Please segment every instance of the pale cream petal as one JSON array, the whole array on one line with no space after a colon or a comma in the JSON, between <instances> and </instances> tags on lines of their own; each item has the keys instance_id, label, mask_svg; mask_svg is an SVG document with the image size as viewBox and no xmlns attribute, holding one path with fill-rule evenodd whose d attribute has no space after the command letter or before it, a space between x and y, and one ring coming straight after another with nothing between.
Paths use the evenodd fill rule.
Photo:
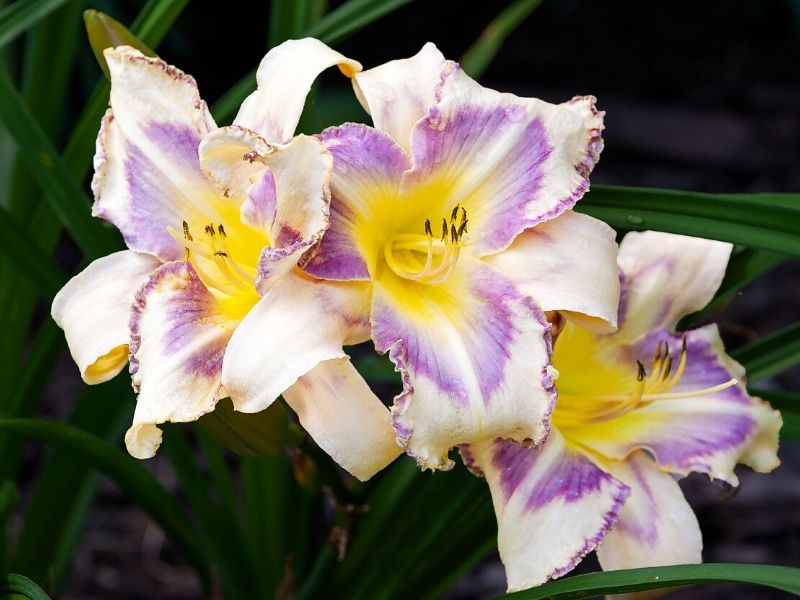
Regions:
<instances>
[{"instance_id":1,"label":"pale cream petal","mask_svg":"<svg viewBox=\"0 0 800 600\"><path fill-rule=\"evenodd\" d=\"M297 265L303 254L313 248L321 239L329 224L330 191L329 182L333 164L332 155L318 139L300 134L287 145L275 149L265 160L268 171L264 177L272 180L264 182L274 188L274 217L270 226L270 247L264 248L260 257L256 284L261 294ZM257 186L253 186L242 208L242 220L258 218L265 203L257 202Z\"/></svg>"},{"instance_id":2,"label":"pale cream petal","mask_svg":"<svg viewBox=\"0 0 800 600\"><path fill-rule=\"evenodd\" d=\"M327 452L339 465L360 480L365 481L389 464L403 452L396 442L394 431L390 425L390 412L375 395L347 358L322 361L283 393L283 397L289 405L297 414L301 424L321 448Z\"/></svg>"},{"instance_id":3,"label":"pale cream petal","mask_svg":"<svg viewBox=\"0 0 800 600\"><path fill-rule=\"evenodd\" d=\"M160 264L158 260L151 256L130 251L121 251L96 260L80 273L71 279L54 298L51 311L54 320L64 330L70 352L79 369L85 382L91 384L107 381L119 373L128 361L129 324L132 304L137 290Z\"/></svg>"},{"instance_id":4,"label":"pale cream petal","mask_svg":"<svg viewBox=\"0 0 800 600\"><path fill-rule=\"evenodd\" d=\"M131 370L133 383L138 396L132 425L125 436L127 450L135 458L151 458L160 446L162 434L157 425L166 422L184 422L193 421L213 410L219 397L221 364L226 345L237 324L236 320L226 316L220 301L206 288L189 262L170 262L157 269L136 295L131 322Z\"/></svg>"},{"instance_id":5,"label":"pale cream petal","mask_svg":"<svg viewBox=\"0 0 800 600\"><path fill-rule=\"evenodd\" d=\"M447 453L453 446L498 438L539 443L545 439L555 398L551 357L550 328L542 311L501 274L483 262L462 256L452 274L445 282L430 286L400 278L387 269L373 287L372 315L372 336L378 351L388 353L402 377L404 391L396 397L392 412L392 421L400 443L422 468L447 469L454 466Z\"/></svg>"},{"instance_id":6,"label":"pale cream petal","mask_svg":"<svg viewBox=\"0 0 800 600\"><path fill-rule=\"evenodd\" d=\"M630 488L630 495L619 513L619 520L607 535L597 550L597 555L604 570L613 570L655 566L696 563L701 563L702 539L697 519L674 478L670 474L662 472L644 452L639 451L624 461L605 461L601 463L604 469Z\"/></svg>"},{"instance_id":7,"label":"pale cream petal","mask_svg":"<svg viewBox=\"0 0 800 600\"><path fill-rule=\"evenodd\" d=\"M257 73L258 89L245 99L233 123L255 131L271 143L286 143L291 139L301 115L307 95L316 77L324 70L335 65L349 78L362 69L358 62L349 59L312 37L298 40L289 40L269 51L259 66Z\"/></svg>"},{"instance_id":8,"label":"pale cream petal","mask_svg":"<svg viewBox=\"0 0 800 600\"><path fill-rule=\"evenodd\" d=\"M426 116L436 100L435 90L440 80L445 64L445 58L433 43L427 42L415 56L407 59L394 60L355 75L353 81L355 92L364 109L371 114L375 128L388 133L406 152L410 152L410 134L415 124L421 119Z\"/></svg>"},{"instance_id":9,"label":"pale cream petal","mask_svg":"<svg viewBox=\"0 0 800 600\"><path fill-rule=\"evenodd\" d=\"M163 261L178 260L183 256L183 246L168 233L168 226L179 230L182 221L206 223L208 210L222 201L221 195L199 168L198 147L202 138L216 127L192 77L156 58L146 57L132 47L107 48L104 53L111 75L110 109L105 115L97 140L92 187L95 198L93 214L111 222L119 229L130 249L155 255Z\"/></svg>"},{"instance_id":10,"label":"pale cream petal","mask_svg":"<svg viewBox=\"0 0 800 600\"><path fill-rule=\"evenodd\" d=\"M617 262L617 247L614 230L600 220L568 210L558 217L521 233L505 251L486 258L488 262L512 280L521 291L529 295L546 311L564 311L583 326L601 333L612 331L616 326L620 289Z\"/></svg>"},{"instance_id":11,"label":"pale cream petal","mask_svg":"<svg viewBox=\"0 0 800 600\"><path fill-rule=\"evenodd\" d=\"M268 406L288 388L322 361L347 357L341 346L365 341L369 336L369 289L366 284L323 282L295 274L284 277L274 285L244 318L228 345L222 369L223 384L236 409L242 412L259 412Z\"/></svg>"},{"instance_id":12,"label":"pale cream petal","mask_svg":"<svg viewBox=\"0 0 800 600\"><path fill-rule=\"evenodd\" d=\"M627 233L620 245L618 262L623 274L624 280L620 311L622 321L617 339L621 341L633 341L655 329L664 328L672 330L680 318L704 307L712 298L722 281L733 245L728 243L653 231Z\"/></svg>"},{"instance_id":13,"label":"pale cream petal","mask_svg":"<svg viewBox=\"0 0 800 600\"><path fill-rule=\"evenodd\" d=\"M233 125L214 130L201 141L199 148L200 167L209 179L213 181L224 193L229 195L244 192L260 179L266 168L263 161L266 156L273 151L273 147L261 136L246 128Z\"/></svg>"},{"instance_id":14,"label":"pale cream petal","mask_svg":"<svg viewBox=\"0 0 800 600\"><path fill-rule=\"evenodd\" d=\"M738 460L761 474L769 472L781 465L778 456L779 432L783 424L782 417L779 411L772 409L768 403L758 398L751 398L752 404L752 414L756 422L756 432Z\"/></svg>"},{"instance_id":15,"label":"pale cream petal","mask_svg":"<svg viewBox=\"0 0 800 600\"><path fill-rule=\"evenodd\" d=\"M462 455L470 470L487 478L498 523L498 549L505 568L509 592L541 585L549 579L559 577L573 569L583 557L597 546L615 522L628 494L627 486L599 468L588 458L566 443L560 433L554 429L544 444L531 449L500 439L462 447Z\"/></svg>"}]
</instances>

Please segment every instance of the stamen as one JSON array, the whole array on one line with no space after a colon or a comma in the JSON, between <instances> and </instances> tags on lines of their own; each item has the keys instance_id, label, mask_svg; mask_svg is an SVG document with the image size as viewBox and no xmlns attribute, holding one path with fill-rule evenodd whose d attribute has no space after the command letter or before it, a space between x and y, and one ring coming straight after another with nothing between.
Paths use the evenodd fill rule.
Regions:
<instances>
[{"instance_id":1,"label":"stamen","mask_svg":"<svg viewBox=\"0 0 800 600\"><path fill-rule=\"evenodd\" d=\"M467 228L467 214L464 207L457 205L450 211L450 221L446 218L442 218L441 235L438 239L434 238L431 220L425 219L423 228L425 234L399 233L391 237L384 247L384 256L387 266L400 277L426 284L440 283L452 275L458 259L463 236Z\"/></svg>"},{"instance_id":2,"label":"stamen","mask_svg":"<svg viewBox=\"0 0 800 600\"><path fill-rule=\"evenodd\" d=\"M207 236L198 241L194 240L187 222L182 221L183 239L173 227L167 227L168 233L175 239L184 243L184 261L192 263L198 275L207 286L229 296L239 295L244 291L250 293L254 290L253 284L255 275L247 272L233 259L227 246L225 229L221 224L216 227L212 224L204 225L204 231Z\"/></svg>"},{"instance_id":3,"label":"stamen","mask_svg":"<svg viewBox=\"0 0 800 600\"><path fill-rule=\"evenodd\" d=\"M739 383L736 378L707 388L674 392L669 391L682 379L688 361L686 336L683 336L677 367L673 370L674 362L670 355L669 343L665 341L658 342L652 363L655 370L648 376L641 361L636 361L637 372L635 385L630 393L602 395L560 393L559 404L553 416L561 426L578 426L590 423L607 421L621 416L633 410L643 407L660 400L672 400L690 398L721 392Z\"/></svg>"}]
</instances>

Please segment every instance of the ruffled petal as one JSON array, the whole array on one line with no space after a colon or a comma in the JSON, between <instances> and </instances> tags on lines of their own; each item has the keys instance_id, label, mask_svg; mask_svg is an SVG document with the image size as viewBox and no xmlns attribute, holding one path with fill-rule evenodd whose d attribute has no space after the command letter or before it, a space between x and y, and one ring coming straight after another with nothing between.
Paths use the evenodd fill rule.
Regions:
<instances>
[{"instance_id":1,"label":"ruffled petal","mask_svg":"<svg viewBox=\"0 0 800 600\"><path fill-rule=\"evenodd\" d=\"M243 127L233 125L215 130L204 137L199 146L198 151L200 166L205 175L218 186L225 196L234 193L246 192L249 187L260 180L266 168L263 159L273 151L273 146L257 133Z\"/></svg>"},{"instance_id":2,"label":"ruffled petal","mask_svg":"<svg viewBox=\"0 0 800 600\"><path fill-rule=\"evenodd\" d=\"M738 481L733 469L752 442L762 433L758 423L764 423L765 436L777 435L773 420L764 410L761 401L748 396L744 386L744 369L725 355L716 326L709 326L686 333L686 361L685 370L677 383L663 395L617 418L583 426L568 435L605 457L623 460L636 450L644 448L651 452L662 469L682 475L698 471L736 486ZM633 365L637 359L648 367L660 343L668 343L675 373L682 344L680 335L665 332L654 332L633 346L623 349L623 360ZM739 383L710 394L703 391L733 380ZM760 463L777 462L776 457L770 461L761 456ZM759 448L768 447L760 443Z\"/></svg>"},{"instance_id":3,"label":"ruffled petal","mask_svg":"<svg viewBox=\"0 0 800 600\"><path fill-rule=\"evenodd\" d=\"M283 393L285 400L297 414L301 424L321 448L326 451L341 467L363 482L387 466L403 452L396 442L394 431L390 424L390 413L347 359L334 359L321 362Z\"/></svg>"},{"instance_id":4,"label":"ruffled petal","mask_svg":"<svg viewBox=\"0 0 800 600\"><path fill-rule=\"evenodd\" d=\"M770 406L770 404L758 398L752 398L754 417L756 421L756 432L739 458L739 462L746 465L758 473L768 473L781 465L778 456L779 433L783 423L781 413Z\"/></svg>"},{"instance_id":5,"label":"ruffled petal","mask_svg":"<svg viewBox=\"0 0 800 600\"><path fill-rule=\"evenodd\" d=\"M662 472L644 452L639 451L630 456L626 461L607 461L602 463L603 469L630 487L630 495L619 513L619 519L596 550L603 570L614 570L654 566L701 563L702 538L698 522L691 508L686 501L678 484L670 474Z\"/></svg>"},{"instance_id":6,"label":"ruffled petal","mask_svg":"<svg viewBox=\"0 0 800 600\"><path fill-rule=\"evenodd\" d=\"M403 377L404 391L395 398L392 414L398 441L423 468L450 468L452 463L447 456L449 449L455 445L500 437L520 441L539 443L546 436L555 393L551 376L549 326L542 312L509 281L490 267L478 261L462 257L455 271L447 281L433 287L398 278L387 268L383 277L374 284L372 311L372 335L379 352L387 352Z\"/></svg>"},{"instance_id":7,"label":"ruffled petal","mask_svg":"<svg viewBox=\"0 0 800 600\"><path fill-rule=\"evenodd\" d=\"M500 440L483 442L462 448L464 459L473 471L487 478L498 523L498 549L506 571L509 592L536 586L571 571L585 555L596 547L614 524L628 493L628 487L596 466L584 456L567 445L557 430L553 430L545 443L533 449Z\"/></svg>"},{"instance_id":8,"label":"ruffled petal","mask_svg":"<svg viewBox=\"0 0 800 600\"><path fill-rule=\"evenodd\" d=\"M288 388L322 361L347 357L341 346L364 342L369 336L369 290L367 284L323 282L300 275L290 275L280 279L252 309L242 321L228 345L222 369L223 384L237 411L249 413L259 412L267 407Z\"/></svg>"},{"instance_id":9,"label":"ruffled petal","mask_svg":"<svg viewBox=\"0 0 800 600\"><path fill-rule=\"evenodd\" d=\"M562 311L585 327L603 333L611 332L616 326L620 289L617 262L617 247L614 230L600 220L568 210L558 217L521 233L505 251L488 257L487 261L513 281L520 290L534 298L544 311Z\"/></svg>"},{"instance_id":10,"label":"ruffled petal","mask_svg":"<svg viewBox=\"0 0 800 600\"><path fill-rule=\"evenodd\" d=\"M704 307L712 298L722 281L732 248L729 243L652 231L627 233L620 245L618 262L624 276L622 298L620 304L620 331L617 339L632 341L656 329L673 329L680 318Z\"/></svg>"},{"instance_id":11,"label":"ruffled petal","mask_svg":"<svg viewBox=\"0 0 800 600\"><path fill-rule=\"evenodd\" d=\"M151 256L128 251L121 251L96 260L67 283L54 298L51 311L54 320L64 330L70 352L85 382L89 384L101 383L112 378L122 370L128 360L129 324L131 307L136 292L160 263Z\"/></svg>"},{"instance_id":12,"label":"ruffled petal","mask_svg":"<svg viewBox=\"0 0 800 600\"><path fill-rule=\"evenodd\" d=\"M380 250L385 242L385 237L392 231L398 208L398 191L402 173L411 166L409 158L397 144L385 134L367 126L356 124L347 124L324 131L319 137L333 155L334 162L330 185L332 196L330 210L330 225L323 238L316 255L303 269L317 277L335 280L370 280L370 273L375 273Z\"/></svg>"},{"instance_id":13,"label":"ruffled petal","mask_svg":"<svg viewBox=\"0 0 800 600\"><path fill-rule=\"evenodd\" d=\"M272 143L287 143L292 137L302 112L306 97L316 77L327 68L336 65L345 76L351 77L362 69L360 63L349 59L312 37L298 40L289 40L270 50L260 64L257 73L258 89L244 100L233 124L253 130Z\"/></svg>"},{"instance_id":14,"label":"ruffled petal","mask_svg":"<svg viewBox=\"0 0 800 600\"><path fill-rule=\"evenodd\" d=\"M390 135L406 152L410 152L410 134L415 124L426 115L436 101L435 90L445 66L445 58L433 43L427 42L416 55L408 59L394 60L355 75L353 81L355 93L365 110L371 115L376 128Z\"/></svg>"},{"instance_id":15,"label":"ruffled petal","mask_svg":"<svg viewBox=\"0 0 800 600\"><path fill-rule=\"evenodd\" d=\"M602 144L603 115L595 110L593 97L580 97L559 105L497 92L483 87L470 78L454 63L448 63L440 86L437 90L437 103L431 110L428 117L417 124L411 133L411 149L414 167L403 179L403 194L428 197L433 213L447 214L457 204L466 208L469 222L470 241L479 255L491 254L507 247L521 231L557 216L574 205L588 188L588 176L599 156Z\"/></svg>"},{"instance_id":16,"label":"ruffled petal","mask_svg":"<svg viewBox=\"0 0 800 600\"><path fill-rule=\"evenodd\" d=\"M129 453L136 458L153 457L161 442L162 433L155 425L166 422L184 422L193 421L214 409L219 394L221 365L227 343L237 324L236 320L226 317L219 300L204 286L190 262L173 262L164 265L152 274L149 280L136 295L131 318L131 370L134 389L139 393L132 426L124 436Z\"/></svg>"},{"instance_id":17,"label":"ruffled petal","mask_svg":"<svg viewBox=\"0 0 800 600\"><path fill-rule=\"evenodd\" d=\"M216 127L199 93L194 79L159 59L146 57L136 50L124 46L104 51L112 81L109 111L105 115L97 141L97 150L94 161L95 171L92 187L95 197L93 214L111 222L120 230L129 248L155 255L163 261L179 260L184 249L167 231L168 226L179 229L182 221L208 222L204 215L221 201L220 194L202 173L198 163L198 147L202 138Z\"/></svg>"},{"instance_id":18,"label":"ruffled petal","mask_svg":"<svg viewBox=\"0 0 800 600\"><path fill-rule=\"evenodd\" d=\"M263 249L259 262L256 284L261 294L297 264L303 253L319 242L329 223L330 192L328 185L332 168L332 156L321 142L315 138L301 135L294 138L288 145L277 148L265 160L268 171L259 183L249 190L248 199L242 206L243 219L260 219L266 217L274 204L274 218L271 223L270 234L271 245Z\"/></svg>"}]
</instances>

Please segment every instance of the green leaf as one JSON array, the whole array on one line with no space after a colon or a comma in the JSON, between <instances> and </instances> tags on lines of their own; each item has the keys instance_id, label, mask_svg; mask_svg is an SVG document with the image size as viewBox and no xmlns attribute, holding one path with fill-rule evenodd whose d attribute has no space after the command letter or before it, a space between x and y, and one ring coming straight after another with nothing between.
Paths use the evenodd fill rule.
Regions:
<instances>
[{"instance_id":1,"label":"green leaf","mask_svg":"<svg viewBox=\"0 0 800 600\"><path fill-rule=\"evenodd\" d=\"M220 442L230 450L241 456L260 456L279 453L288 440L288 415L286 409L278 402L273 403L270 407L258 413L251 414L235 411L230 398L223 398L217 405L214 411L201 417L198 422Z\"/></svg>"},{"instance_id":2,"label":"green leaf","mask_svg":"<svg viewBox=\"0 0 800 600\"><path fill-rule=\"evenodd\" d=\"M110 230L103 227L90 216L89 201L64 164L52 143L38 125L5 71L0 68L0 119L15 140L22 156L31 171L38 179L53 209L76 242L87 255L96 256L109 253L119 246Z\"/></svg>"},{"instance_id":3,"label":"green leaf","mask_svg":"<svg viewBox=\"0 0 800 600\"><path fill-rule=\"evenodd\" d=\"M235 598L254 598L258 585L251 561L241 557L239 553L244 544L235 514L228 514L222 511L209 492L208 483L199 467L197 459L182 430L175 426L167 426L164 431L164 440L163 449L169 458L182 484L182 488L199 519L201 538L205 549L204 553L213 559L226 597Z\"/></svg>"},{"instance_id":4,"label":"green leaf","mask_svg":"<svg viewBox=\"0 0 800 600\"><path fill-rule=\"evenodd\" d=\"M526 600L574 600L599 596L606 594L622 593L701 583L716 583L735 582L761 585L800 595L800 569L767 565L719 563L646 568L594 573L561 579L536 588L502 596L503 599Z\"/></svg>"},{"instance_id":5,"label":"green leaf","mask_svg":"<svg viewBox=\"0 0 800 600\"><path fill-rule=\"evenodd\" d=\"M760 382L795 366L800 364L800 321L735 350L730 353L733 358L743 364L747 372L748 383L752 384Z\"/></svg>"},{"instance_id":6,"label":"green leaf","mask_svg":"<svg viewBox=\"0 0 800 600\"><path fill-rule=\"evenodd\" d=\"M335 44L414 0L348 0L326 15L302 33L302 37L315 37L328 44ZM256 87L255 68L232 87L212 105L212 113L217 123L226 123L232 120L242 102Z\"/></svg>"},{"instance_id":7,"label":"green leaf","mask_svg":"<svg viewBox=\"0 0 800 600\"><path fill-rule=\"evenodd\" d=\"M778 409L781 413L783 420L783 425L780 431L781 438L800 442L800 395L782 391L759 389L748 389L750 394L761 398L769 402L773 408Z\"/></svg>"},{"instance_id":8,"label":"green leaf","mask_svg":"<svg viewBox=\"0 0 800 600\"><path fill-rule=\"evenodd\" d=\"M0 431L16 433L37 439L61 451L72 454L111 478L126 494L153 518L162 528L169 539L196 570L205 584L209 581L208 565L202 552L196 532L175 500L141 464L112 445L98 437L66 424L33 419L0 419Z\"/></svg>"},{"instance_id":9,"label":"green leaf","mask_svg":"<svg viewBox=\"0 0 800 600\"><path fill-rule=\"evenodd\" d=\"M306 36L318 38L328 44L335 44L403 6L414 0L349 0L332 11L305 32Z\"/></svg>"},{"instance_id":10,"label":"green leaf","mask_svg":"<svg viewBox=\"0 0 800 600\"><path fill-rule=\"evenodd\" d=\"M21 271L37 288L44 298L52 298L67 281L67 276L51 257L44 253L37 243L26 235L25 228L7 211L0 206L0 236L3 240L2 249Z\"/></svg>"},{"instance_id":11,"label":"green leaf","mask_svg":"<svg viewBox=\"0 0 800 600\"><path fill-rule=\"evenodd\" d=\"M476 79L480 78L499 51L508 36L529 16L541 5L542 0L516 0L510 4L496 17L490 22L477 39L462 56L460 63L465 72Z\"/></svg>"},{"instance_id":12,"label":"green leaf","mask_svg":"<svg viewBox=\"0 0 800 600\"><path fill-rule=\"evenodd\" d=\"M32 581L26 577L18 574L4 574L0 576L0 598L7 600L50 600L50 597L38 586Z\"/></svg>"},{"instance_id":13,"label":"green leaf","mask_svg":"<svg viewBox=\"0 0 800 600\"><path fill-rule=\"evenodd\" d=\"M619 229L645 230L650 229L726 241L785 254L800 255L800 195L717 195L671 190L596 185L576 206L576 210L603 220L613 227ZM792 204L792 197L797 205Z\"/></svg>"},{"instance_id":14,"label":"green leaf","mask_svg":"<svg viewBox=\"0 0 800 600\"><path fill-rule=\"evenodd\" d=\"M299 37L310 25L314 17L314 0L273 0L271 4L269 27L269 46L274 47L287 40Z\"/></svg>"},{"instance_id":15,"label":"green leaf","mask_svg":"<svg viewBox=\"0 0 800 600\"><path fill-rule=\"evenodd\" d=\"M96 59L106 78L110 78L108 66L103 53L105 49L125 45L135 48L147 56L156 57L156 53L118 21L107 15L96 10L90 9L83 12L85 27L91 47Z\"/></svg>"},{"instance_id":16,"label":"green leaf","mask_svg":"<svg viewBox=\"0 0 800 600\"><path fill-rule=\"evenodd\" d=\"M15 571L23 572L38 580L50 579L54 589L58 589L71 559L74 545L80 532L80 527L94 494L98 479L95 473L88 471L83 461L69 454L57 452L52 454L39 471L26 500L18 546L12 566ZM132 412L134 403L127 375L121 374L105 385L88 387L83 390L70 416L70 425L105 439L119 440ZM42 544L41 539L49 539L49 544Z\"/></svg>"},{"instance_id":17,"label":"green leaf","mask_svg":"<svg viewBox=\"0 0 800 600\"><path fill-rule=\"evenodd\" d=\"M686 317L682 320L678 328L684 330L695 326L706 317L721 304L729 300L739 291L760 276L770 271L786 261L789 257L785 255L767 251L748 248L743 248L732 256L727 267L725 276L713 299L700 311Z\"/></svg>"},{"instance_id":18,"label":"green leaf","mask_svg":"<svg viewBox=\"0 0 800 600\"><path fill-rule=\"evenodd\" d=\"M27 29L35 24L41 19L64 4L68 0L18 0L0 11L0 48L8 44Z\"/></svg>"}]
</instances>

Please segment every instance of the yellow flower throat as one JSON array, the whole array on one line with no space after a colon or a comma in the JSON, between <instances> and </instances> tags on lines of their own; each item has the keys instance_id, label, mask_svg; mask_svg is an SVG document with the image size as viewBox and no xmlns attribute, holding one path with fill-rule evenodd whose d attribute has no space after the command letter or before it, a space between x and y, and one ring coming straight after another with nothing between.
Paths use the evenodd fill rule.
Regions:
<instances>
[{"instance_id":1,"label":"yellow flower throat","mask_svg":"<svg viewBox=\"0 0 800 600\"><path fill-rule=\"evenodd\" d=\"M734 378L718 385L702 389L679 392L671 391L683 377L687 363L687 353L685 335L682 340L680 354L676 363L670 355L668 342L659 342L654 356L652 360L650 374L640 361L636 361L637 375L631 390L623 393L591 394L559 392L557 405L553 415L555 423L561 427L573 427L608 421L620 417L633 410L647 406L657 400L671 400L695 397L714 393L725 390L738 383Z\"/></svg>"},{"instance_id":2,"label":"yellow flower throat","mask_svg":"<svg viewBox=\"0 0 800 600\"><path fill-rule=\"evenodd\" d=\"M457 264L464 234L467 233L468 221L466 208L457 205L452 209L449 220L442 217L440 234L434 235L433 226L429 218L424 221L423 234L407 233L398 233L389 238L384 247L384 256L386 263L395 274L402 278L429 285L441 283L451 276Z\"/></svg>"}]
</instances>

